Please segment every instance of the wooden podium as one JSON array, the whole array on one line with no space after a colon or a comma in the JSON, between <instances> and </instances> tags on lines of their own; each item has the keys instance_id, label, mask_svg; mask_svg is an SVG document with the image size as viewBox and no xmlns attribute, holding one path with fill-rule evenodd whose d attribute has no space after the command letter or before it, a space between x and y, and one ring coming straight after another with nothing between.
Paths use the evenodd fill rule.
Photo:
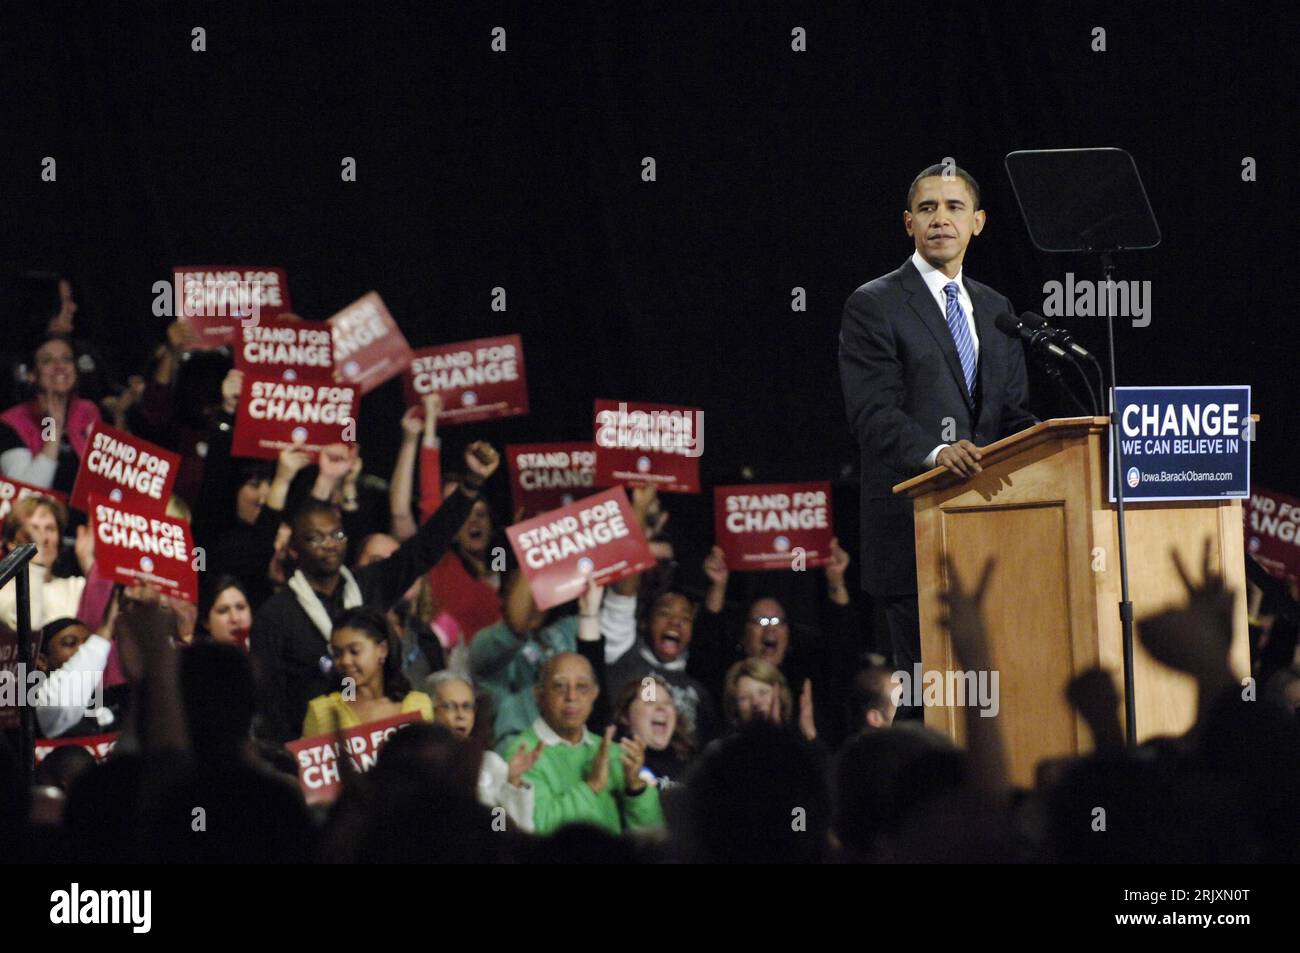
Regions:
<instances>
[{"instance_id":1,"label":"wooden podium","mask_svg":"<svg viewBox=\"0 0 1300 953\"><path fill-rule=\"evenodd\" d=\"M987 559L997 560L984 603L984 616L998 678L998 718L1013 784L1033 786L1036 766L1042 759L1084 753L1092 748L1090 733L1065 698L1066 684L1096 664L1113 673L1121 699L1123 692L1122 632L1118 609L1121 594L1116 509L1107 499L1107 417L1084 417L1048 420L983 448L982 473L965 482L939 467L893 487L914 499L922 667L943 673L960 671L941 619L940 592L947 586L941 559L949 554L965 585L974 586ZM1199 581L1205 538L1210 538L1215 565L1237 597L1231 660L1239 678L1249 673L1241 500L1126 504L1130 589L1136 620L1185 601L1185 589L1169 554L1176 548L1193 579ZM1136 723L1138 739L1185 732L1196 718L1193 680L1150 659L1134 635ZM925 706L925 724L963 743L964 723L959 707Z\"/></svg>"}]
</instances>

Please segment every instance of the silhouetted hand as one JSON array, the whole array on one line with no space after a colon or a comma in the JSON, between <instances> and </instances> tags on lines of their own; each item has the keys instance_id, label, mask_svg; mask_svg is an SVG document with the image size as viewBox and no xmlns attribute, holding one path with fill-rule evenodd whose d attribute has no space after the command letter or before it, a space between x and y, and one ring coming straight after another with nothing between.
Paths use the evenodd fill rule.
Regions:
<instances>
[{"instance_id":1,"label":"silhouetted hand","mask_svg":"<svg viewBox=\"0 0 1300 953\"><path fill-rule=\"evenodd\" d=\"M1097 666L1084 672L1068 683L1066 690L1067 699L1089 727L1093 737L1096 750L1100 752L1116 750L1123 747L1124 741L1122 728L1118 713L1119 701L1113 678L1110 673Z\"/></svg>"},{"instance_id":2,"label":"silhouetted hand","mask_svg":"<svg viewBox=\"0 0 1300 953\"><path fill-rule=\"evenodd\" d=\"M985 671L991 669L991 661L981 609L995 563L991 557L985 565L978 583L973 591L967 592L950 557L945 557L945 566L948 582L948 588L939 594L946 611L941 623L948 628L953 649L959 660L970 669Z\"/></svg>"},{"instance_id":3,"label":"silhouetted hand","mask_svg":"<svg viewBox=\"0 0 1300 953\"><path fill-rule=\"evenodd\" d=\"M1184 607L1165 611L1138 621L1137 628L1139 639L1149 654L1164 665L1193 676L1203 685L1232 679L1228 658L1233 636L1233 616L1236 594L1225 587L1223 577L1212 570L1212 540L1207 538L1204 545L1202 584L1193 583L1177 551L1170 551L1173 561L1187 591L1188 599Z\"/></svg>"}]
</instances>

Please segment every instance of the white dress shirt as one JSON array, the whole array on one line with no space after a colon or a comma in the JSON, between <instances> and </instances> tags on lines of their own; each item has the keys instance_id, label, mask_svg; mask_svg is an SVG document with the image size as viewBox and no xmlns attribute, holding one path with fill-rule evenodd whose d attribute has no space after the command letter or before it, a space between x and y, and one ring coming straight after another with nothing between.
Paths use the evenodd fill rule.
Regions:
<instances>
[{"instance_id":1,"label":"white dress shirt","mask_svg":"<svg viewBox=\"0 0 1300 953\"><path fill-rule=\"evenodd\" d=\"M922 257L918 251L914 251L911 260L917 269L945 319L946 324L947 304L947 295L944 289L947 284L954 281L958 284L958 301L965 315L973 346L977 367L980 350L980 343L975 323L973 302L962 280L961 269L955 278L950 278L942 271L934 267ZM944 443L935 447L927 456L925 462L925 469L933 468L936 464L938 453L948 444Z\"/></svg>"}]
</instances>

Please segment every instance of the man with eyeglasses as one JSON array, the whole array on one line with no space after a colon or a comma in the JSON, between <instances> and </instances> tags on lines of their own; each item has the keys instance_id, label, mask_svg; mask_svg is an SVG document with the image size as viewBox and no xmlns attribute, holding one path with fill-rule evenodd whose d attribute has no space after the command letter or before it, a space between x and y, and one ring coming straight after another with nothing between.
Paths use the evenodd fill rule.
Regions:
<instances>
[{"instance_id":1,"label":"man with eyeglasses","mask_svg":"<svg viewBox=\"0 0 1300 953\"><path fill-rule=\"evenodd\" d=\"M509 752L512 762L519 752L539 752L535 762L522 778L535 789L533 819L534 832L545 835L571 823L589 823L617 835L629 829L662 827L664 821L657 787L647 783L640 773L645 761L645 741L632 736L614 744L614 725L609 726L602 738L585 727L599 692L598 679L589 661L580 654L568 652L555 655L545 661L534 690L540 715L514 742Z\"/></svg>"},{"instance_id":2,"label":"man with eyeglasses","mask_svg":"<svg viewBox=\"0 0 1300 953\"><path fill-rule=\"evenodd\" d=\"M347 610L366 603L385 611L402 598L407 589L438 562L467 519L485 481L496 471L500 457L489 444L479 441L465 450L466 478L412 537L388 557L352 571L343 565L348 541L337 505L312 499L294 514L288 552L296 567L285 588L268 599L255 614L249 641L258 676L258 735L276 745L297 738L309 699L338 689L328 643L336 620Z\"/></svg>"}]
</instances>

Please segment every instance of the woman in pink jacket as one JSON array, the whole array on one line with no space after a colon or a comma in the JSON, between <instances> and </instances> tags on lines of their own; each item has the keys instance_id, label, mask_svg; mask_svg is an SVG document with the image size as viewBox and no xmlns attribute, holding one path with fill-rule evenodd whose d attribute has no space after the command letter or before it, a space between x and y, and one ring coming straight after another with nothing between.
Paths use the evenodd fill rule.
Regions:
<instances>
[{"instance_id":1,"label":"woman in pink jacket","mask_svg":"<svg viewBox=\"0 0 1300 953\"><path fill-rule=\"evenodd\" d=\"M90 431L102 419L96 404L77 396L77 366L72 344L66 336L50 335L35 349L29 380L35 392L32 399L9 408L0 417L0 471L8 478L66 494L71 492L80 460L86 451Z\"/></svg>"}]
</instances>

